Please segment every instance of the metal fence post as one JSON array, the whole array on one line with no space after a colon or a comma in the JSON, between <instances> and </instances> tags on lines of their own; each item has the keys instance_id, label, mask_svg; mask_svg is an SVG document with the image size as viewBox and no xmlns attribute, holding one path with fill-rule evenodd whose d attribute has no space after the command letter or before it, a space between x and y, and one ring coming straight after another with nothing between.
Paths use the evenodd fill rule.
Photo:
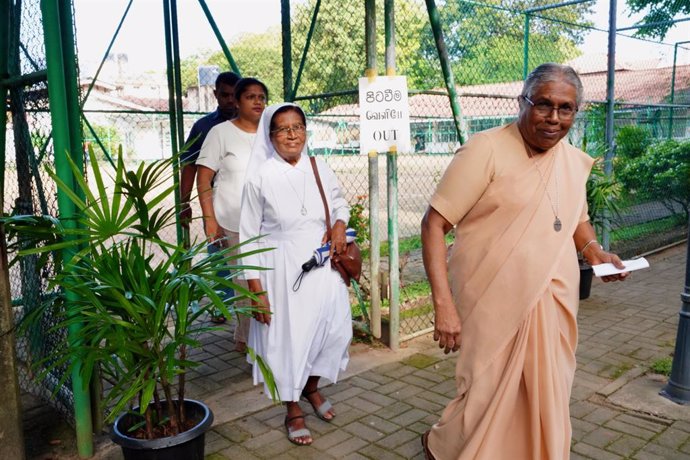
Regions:
<instances>
[{"instance_id":1,"label":"metal fence post","mask_svg":"<svg viewBox=\"0 0 690 460\"><path fill-rule=\"evenodd\" d=\"M292 76L292 51L290 5L290 0L281 0L281 19L282 41L283 84L283 97L285 101L292 102L292 87L293 83Z\"/></svg>"},{"instance_id":2,"label":"metal fence post","mask_svg":"<svg viewBox=\"0 0 690 460\"><path fill-rule=\"evenodd\" d=\"M681 294L681 309L679 313L679 321L671 373L668 383L660 392L661 395L679 404L690 404L690 234L687 242L685 282L684 290ZM690 233L690 218L688 224L688 230Z\"/></svg>"},{"instance_id":3,"label":"metal fence post","mask_svg":"<svg viewBox=\"0 0 690 460\"><path fill-rule=\"evenodd\" d=\"M236 74L241 75L240 70L231 53L205 1L206 0L198 0L207 19L214 33L233 72L238 73Z\"/></svg>"},{"instance_id":4,"label":"metal fence post","mask_svg":"<svg viewBox=\"0 0 690 460\"><path fill-rule=\"evenodd\" d=\"M376 338L381 338L381 305L380 282L380 242L379 221L380 217L379 196L378 152L374 150L368 152L368 169L369 181L368 185L369 199L370 261L370 281L371 323L372 335ZM365 0L365 36L366 66L365 77L375 78L377 74L376 33L376 21L375 0Z\"/></svg>"},{"instance_id":5,"label":"metal fence post","mask_svg":"<svg viewBox=\"0 0 690 460\"><path fill-rule=\"evenodd\" d=\"M67 98L76 96L76 91L67 91L68 86L76 86L75 73L67 72L65 57L74 54L63 51L67 47L74 47L74 42L68 43L63 42L64 35L60 28L71 22L71 18L60 18L65 14L71 15L71 10L65 7L61 9L58 0L41 0L42 21L45 41L46 59L48 74L48 86L50 94L50 109L53 131L53 139L56 174L69 185L75 183L67 158L73 145L79 145L79 152L70 152L73 159L83 156L80 139L70 139L79 130L75 127L70 127L70 123L79 117L69 113L70 109L78 106L78 101L69 102ZM76 431L78 452L81 457L89 457L93 455L92 421L88 384L83 381L81 374L81 363L76 363L72 372ZM58 191L58 206L61 217L66 227L76 225L72 219L76 212L74 204L63 192ZM69 330L68 341L72 346L81 326L77 323L73 323ZM69 264L73 251L65 251L64 261ZM67 302L75 300L72 294L67 292Z\"/></svg>"},{"instance_id":6,"label":"metal fence post","mask_svg":"<svg viewBox=\"0 0 690 460\"><path fill-rule=\"evenodd\" d=\"M447 88L451 110L453 114L454 122L459 143L464 144L466 136L464 135L464 131L462 123L462 114L458 96L454 81L453 73L447 51L441 25L439 13L434 0L426 0L426 4L428 12L430 23L433 33L445 83Z\"/></svg>"},{"instance_id":7,"label":"metal fence post","mask_svg":"<svg viewBox=\"0 0 690 460\"><path fill-rule=\"evenodd\" d=\"M523 80L526 80L528 74L528 70L529 44L529 32L530 22L531 16L529 12L525 12L524 28L523 49L523 74L522 76Z\"/></svg>"},{"instance_id":8,"label":"metal fence post","mask_svg":"<svg viewBox=\"0 0 690 460\"><path fill-rule=\"evenodd\" d=\"M614 118L615 90L615 62L616 28L617 0L609 0L609 6L608 54L607 71L607 105L605 129L605 142L607 147L604 157L604 172L607 177L611 176L613 172L613 159L615 152ZM611 231L610 212L605 208L604 213L602 236L602 245L606 251L610 249L610 235Z\"/></svg>"},{"instance_id":9,"label":"metal fence post","mask_svg":"<svg viewBox=\"0 0 690 460\"><path fill-rule=\"evenodd\" d=\"M398 204L398 158L397 151L394 147L389 150L387 157L388 238L389 258L389 281L390 285L389 312L390 319L389 346L394 351L399 350L400 336L400 290ZM394 0L384 0L385 61L387 76L392 76L396 74L395 51L396 44L395 33Z\"/></svg>"},{"instance_id":10,"label":"metal fence post","mask_svg":"<svg viewBox=\"0 0 690 460\"><path fill-rule=\"evenodd\" d=\"M690 43L690 41L682 41L674 43L674 52L672 72L671 86L670 99L670 104L673 105L675 101L675 84L676 80L677 58L678 46L682 44ZM668 140L672 139L673 135L673 127L674 107L670 107L669 112L668 135Z\"/></svg>"}]
</instances>

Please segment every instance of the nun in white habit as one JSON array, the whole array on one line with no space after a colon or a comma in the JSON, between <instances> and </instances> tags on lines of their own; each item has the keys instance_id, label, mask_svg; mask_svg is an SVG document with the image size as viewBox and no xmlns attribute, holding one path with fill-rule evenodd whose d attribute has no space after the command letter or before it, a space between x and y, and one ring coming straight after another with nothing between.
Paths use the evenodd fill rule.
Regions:
<instances>
[{"instance_id":1,"label":"nun in white habit","mask_svg":"<svg viewBox=\"0 0 690 460\"><path fill-rule=\"evenodd\" d=\"M325 211L306 148L306 117L298 105L283 103L268 107L263 113L248 166L241 207L240 242L262 235L261 239L244 245L243 253L262 248L275 248L243 258L243 264L267 268L261 271L245 270L245 277L252 292L266 292L260 296L263 306L255 302L256 307L266 312L258 311L251 322L248 345L266 361L274 376L280 399L288 406L285 424L289 441L299 445L309 445L313 441L298 400L305 397L318 417L329 422L336 416L333 407L318 391L319 378L335 383L341 370L345 370L348 360L348 347L352 337L351 316L347 287L338 273L327 264L304 273L297 291L292 288L302 271L301 267L326 240ZM333 223L331 244L335 252L345 251L345 231L349 216L349 208L335 175L324 161L316 160ZM253 377L255 385L264 381L257 363L253 361Z\"/></svg>"}]
</instances>

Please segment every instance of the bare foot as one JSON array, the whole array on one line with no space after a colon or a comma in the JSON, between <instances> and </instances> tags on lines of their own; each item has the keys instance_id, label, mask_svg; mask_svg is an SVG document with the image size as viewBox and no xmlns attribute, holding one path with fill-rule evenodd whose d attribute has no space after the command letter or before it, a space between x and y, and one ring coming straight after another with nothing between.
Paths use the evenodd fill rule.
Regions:
<instances>
[{"instance_id":1,"label":"bare foot","mask_svg":"<svg viewBox=\"0 0 690 460\"><path fill-rule=\"evenodd\" d=\"M331 421L336 415L333 409L325 398L321 394L318 390L319 389L307 390L306 387L302 394L312 406L315 412L318 417L325 421ZM329 405L324 406L327 402ZM324 410L327 407L329 409Z\"/></svg>"},{"instance_id":2,"label":"bare foot","mask_svg":"<svg viewBox=\"0 0 690 460\"><path fill-rule=\"evenodd\" d=\"M240 353L245 353L247 349L247 345L246 342L245 342L240 341L236 342L234 350Z\"/></svg>"},{"instance_id":3,"label":"bare foot","mask_svg":"<svg viewBox=\"0 0 690 460\"><path fill-rule=\"evenodd\" d=\"M312 444L313 440L309 431L306 427L305 421L305 417L301 409L297 403L288 403L287 413L285 420L285 427L287 431L288 440L294 444L304 446Z\"/></svg>"}]
</instances>

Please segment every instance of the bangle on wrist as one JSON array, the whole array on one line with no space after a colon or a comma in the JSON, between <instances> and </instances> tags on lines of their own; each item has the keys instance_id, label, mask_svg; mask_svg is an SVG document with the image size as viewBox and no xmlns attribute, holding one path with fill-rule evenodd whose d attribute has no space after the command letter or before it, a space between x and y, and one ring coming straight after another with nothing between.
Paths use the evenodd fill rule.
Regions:
<instances>
[{"instance_id":1,"label":"bangle on wrist","mask_svg":"<svg viewBox=\"0 0 690 460\"><path fill-rule=\"evenodd\" d=\"M589 241L580 249L579 253L584 254L585 251L591 244L596 243L602 249L604 248L598 243L596 239L593 239Z\"/></svg>"}]
</instances>

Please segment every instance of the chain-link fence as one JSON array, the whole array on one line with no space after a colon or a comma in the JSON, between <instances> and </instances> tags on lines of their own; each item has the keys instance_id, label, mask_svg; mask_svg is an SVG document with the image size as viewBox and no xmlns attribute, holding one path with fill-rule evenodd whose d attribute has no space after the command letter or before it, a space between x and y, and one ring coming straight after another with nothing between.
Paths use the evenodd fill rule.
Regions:
<instances>
[{"instance_id":1,"label":"chain-link fence","mask_svg":"<svg viewBox=\"0 0 690 460\"><path fill-rule=\"evenodd\" d=\"M7 95L7 115L4 173L4 195L3 212L11 214L57 214L56 191L54 182L46 174L45 167L53 163L53 149L47 83L41 76L46 70L46 56L39 0L30 0L13 4L8 60L10 75L26 77L24 81L10 85ZM60 370L55 370L38 384L36 365L52 350L65 346L66 331L57 331L52 329L56 322L54 318L45 316L17 337L17 353L20 385L24 389L48 399L54 391L53 405L61 412L69 416L73 413L73 401L69 378L64 386L58 387L58 383L63 376ZM56 269L51 259L43 263L37 256L26 256L11 266L9 275L15 320L18 324L32 308L49 298L53 293L48 288L47 281Z\"/></svg>"},{"instance_id":2,"label":"chain-link fence","mask_svg":"<svg viewBox=\"0 0 690 460\"><path fill-rule=\"evenodd\" d=\"M213 27L193 27L187 12L179 15L183 123L185 135L200 116L216 108L213 86L218 71L232 70L230 57L242 75L258 77L268 85L270 103L292 97L307 111L310 153L323 156L337 173L360 222L368 220L369 159L359 152L359 121L357 79L365 73L365 2L308 1L291 3L291 67L283 70L282 34L279 24L262 32L231 37L227 42L228 55L221 45L200 51L194 48L192 36L213 35ZM586 19L593 6L588 3L525 13L535 2L510 2L511 8L468 1L437 2L450 65L455 79L461 131L468 135L513 121L525 73L544 61L568 62L580 72L585 88L584 101L570 134L571 142L600 158L606 153L605 131L607 88L606 48L583 54L580 47L586 37L599 36L604 44L607 31L594 28ZM690 45L645 41L621 34L617 38L622 47L628 41L666 60L650 62L618 62L615 75L615 129L617 149L611 165L618 183L620 214L609 216L611 246L625 256L638 254L681 238L688 218L687 145L680 142L690 136ZM429 329L432 312L428 285L421 269L419 225L428 200L460 142L424 0L396 0L395 5L396 72L408 78L412 151L398 154L398 222L393 222L400 237L400 336L404 339ZM113 34L111 47L104 47L104 62L80 63L84 139L105 160L116 155L118 148L129 162L168 157L173 149L169 88L163 56L167 53L164 35L148 34L140 52L144 59L161 59L160 71L144 72L136 65L143 59L136 51L116 52L122 36L141 36L141 22L163 21L163 6L153 2L134 2L131 7L123 4L121 21L112 22L112 30L101 27L98 34ZM50 123L45 82L13 88L10 95L4 211L55 214L55 188L44 176L40 164L51 161ZM37 0L26 1L21 6L18 44L13 48L16 76L46 69ZM11 280L18 311L47 293L34 287L44 284L49 272L27 279L32 270L16 266ZM378 161L380 234L385 240L389 223L386 210L387 157L382 153ZM377 2L378 74L385 75L383 29L384 21L383 2ZM234 23L253 21L257 10L236 8L231 11ZM193 200L192 238L203 238L197 200ZM77 29L77 45L95 39ZM229 12L221 9L210 11L217 20ZM19 354L28 355L28 343L23 339ZM387 269L384 244L382 269ZM370 290L365 273L364 294ZM383 313L386 318L388 303L384 298ZM660 143L670 138L682 143ZM280 0L271 7L280 9Z\"/></svg>"}]
</instances>

